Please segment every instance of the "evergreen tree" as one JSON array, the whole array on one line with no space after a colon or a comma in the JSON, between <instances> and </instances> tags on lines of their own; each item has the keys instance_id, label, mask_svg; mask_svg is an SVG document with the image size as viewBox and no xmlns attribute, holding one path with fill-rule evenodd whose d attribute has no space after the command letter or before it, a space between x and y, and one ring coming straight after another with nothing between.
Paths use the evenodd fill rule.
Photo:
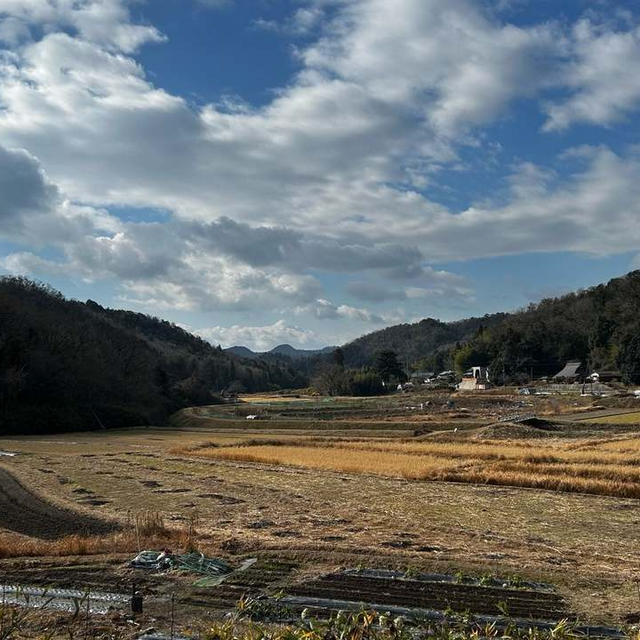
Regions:
<instances>
[{"instance_id":1,"label":"evergreen tree","mask_svg":"<svg viewBox=\"0 0 640 640\"><path fill-rule=\"evenodd\" d=\"M399 380L405 380L406 378L396 352L389 350L385 350L379 352L376 356L374 366L375 371L379 374L383 381L388 382L393 376Z\"/></svg>"}]
</instances>

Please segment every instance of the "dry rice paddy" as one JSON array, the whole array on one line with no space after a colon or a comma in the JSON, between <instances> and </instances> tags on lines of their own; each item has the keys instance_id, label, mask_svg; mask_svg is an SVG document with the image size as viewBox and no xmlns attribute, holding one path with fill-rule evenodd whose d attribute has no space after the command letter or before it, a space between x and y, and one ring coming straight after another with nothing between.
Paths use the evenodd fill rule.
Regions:
<instances>
[{"instance_id":1,"label":"dry rice paddy","mask_svg":"<svg viewBox=\"0 0 640 640\"><path fill-rule=\"evenodd\" d=\"M588 438L545 437L535 440L478 440L457 430L456 441L418 438L355 437L351 430L319 439L317 430L306 430L306 440L293 430L275 435L245 423L243 431L141 429L0 440L0 449L19 453L1 462L24 486L56 505L122 523L125 529L98 538L78 536L49 540L21 537L0 529L0 559L0 572L22 566L44 567L42 575L64 580L85 578L85 563L110 562L111 555L146 548L184 548L180 538L193 514L198 515L197 546L212 555L286 557L303 563L304 571L362 564L393 568L419 567L424 571L511 575L557 584L578 614L618 620L637 609L637 588L633 580L640 572L637 501L615 496L636 493L640 437L598 429ZM129 515L143 508L161 512L170 532L155 536L138 535L126 526ZM563 493L510 487L486 486L487 482L535 487L566 489ZM110 581L113 574L104 573L90 579ZM0 527L8 525L5 513L0 513ZM463 482L425 482L434 478ZM617 490L608 476L623 483ZM248 454L262 464L246 463ZM58 574L57 567L68 564L70 568ZM38 555L56 556L40 562ZM93 554L78 564L78 556Z\"/></svg>"},{"instance_id":2,"label":"dry rice paddy","mask_svg":"<svg viewBox=\"0 0 640 640\"><path fill-rule=\"evenodd\" d=\"M640 437L622 439L592 440L535 442L535 449L532 442L475 442L468 440L458 442L364 441L336 440L260 442L228 446L203 447L189 451L190 455L205 458L299 467L347 473L370 474L418 480L435 480L518 486L634 498L640 497Z\"/></svg>"}]
</instances>

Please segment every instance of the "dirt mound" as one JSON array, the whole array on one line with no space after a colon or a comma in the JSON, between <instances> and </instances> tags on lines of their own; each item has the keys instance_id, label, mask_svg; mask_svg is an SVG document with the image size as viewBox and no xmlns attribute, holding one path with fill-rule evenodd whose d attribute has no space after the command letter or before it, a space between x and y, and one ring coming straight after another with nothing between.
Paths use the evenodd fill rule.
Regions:
<instances>
[{"instance_id":1,"label":"dirt mound","mask_svg":"<svg viewBox=\"0 0 640 640\"><path fill-rule=\"evenodd\" d=\"M532 427L546 431L561 431L562 427L556 423L537 417L534 417L518 421L518 424L520 424Z\"/></svg>"},{"instance_id":2,"label":"dirt mound","mask_svg":"<svg viewBox=\"0 0 640 640\"><path fill-rule=\"evenodd\" d=\"M27 489L6 469L0 468L0 527L25 535L46 539L53 539L67 535L76 534L82 534L89 535L106 533L115 529L117 525L73 511L55 506Z\"/></svg>"},{"instance_id":3,"label":"dirt mound","mask_svg":"<svg viewBox=\"0 0 640 640\"><path fill-rule=\"evenodd\" d=\"M523 423L503 422L489 425L473 431L470 435L470 439L477 440L500 439L531 439L551 437L554 435L554 430L546 428L542 428Z\"/></svg>"}]
</instances>

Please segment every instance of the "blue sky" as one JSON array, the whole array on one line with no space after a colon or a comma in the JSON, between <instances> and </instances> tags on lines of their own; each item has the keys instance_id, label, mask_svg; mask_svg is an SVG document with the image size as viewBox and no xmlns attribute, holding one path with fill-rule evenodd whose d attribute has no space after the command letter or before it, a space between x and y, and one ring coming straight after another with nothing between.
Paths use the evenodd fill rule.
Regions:
<instances>
[{"instance_id":1,"label":"blue sky","mask_svg":"<svg viewBox=\"0 0 640 640\"><path fill-rule=\"evenodd\" d=\"M287 0L0 0L0 273L22 274L49 282L67 296L150 313L179 323L217 343L267 349L284 342L307 348L340 343L387 325L431 316L447 320L522 307L538 299L603 282L640 266L640 73L640 12L632 1L540 0Z\"/></svg>"}]
</instances>

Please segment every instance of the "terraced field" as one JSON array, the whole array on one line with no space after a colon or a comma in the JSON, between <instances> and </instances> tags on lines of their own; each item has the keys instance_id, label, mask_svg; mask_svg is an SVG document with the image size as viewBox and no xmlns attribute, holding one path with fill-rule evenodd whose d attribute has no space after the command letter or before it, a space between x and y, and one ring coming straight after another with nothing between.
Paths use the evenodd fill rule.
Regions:
<instances>
[{"instance_id":1,"label":"terraced field","mask_svg":"<svg viewBox=\"0 0 640 640\"><path fill-rule=\"evenodd\" d=\"M357 608L361 602L399 608L472 610L482 615L497 615L505 605L512 615L554 617L566 615L595 622L622 623L638 613L636 576L640 573L640 513L637 495L640 463L640 434L633 424L594 424L565 418L524 425L503 420L519 412L546 411L549 405L530 406L518 396L441 397L399 396L374 401L297 399L272 404L267 396L256 403L196 408L176 415L174 428L146 428L40 437L0 439L0 449L17 454L2 459L0 519L0 578L75 589L83 584L100 591L130 592L135 582L148 599L149 614L164 622L172 596L183 616L222 616L240 597L283 594L293 609L314 598L325 613L341 601ZM258 557L257 565L217 586L197 587L190 575L136 575L127 562L139 548L183 548L190 544L237 567L248 557ZM149 511L163 526L156 537L134 526L139 513ZM417 580L417 574L458 574L475 577L477 581ZM349 572L356 567L399 572L403 579ZM553 583L555 591L522 588L520 581ZM63 543L71 533L77 535L74 544ZM247 421L246 414L260 415L262 419ZM123 533L110 531L116 522Z\"/></svg>"}]
</instances>

